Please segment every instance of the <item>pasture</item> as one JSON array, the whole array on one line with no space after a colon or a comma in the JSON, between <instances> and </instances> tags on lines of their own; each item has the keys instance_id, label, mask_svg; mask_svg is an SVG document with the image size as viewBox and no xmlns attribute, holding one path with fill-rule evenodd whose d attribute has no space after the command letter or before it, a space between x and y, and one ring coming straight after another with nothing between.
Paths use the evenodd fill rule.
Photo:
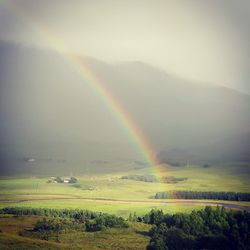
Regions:
<instances>
[{"instance_id":1,"label":"pasture","mask_svg":"<svg viewBox=\"0 0 250 250\"><path fill-rule=\"evenodd\" d=\"M161 175L168 176L173 176L179 178L186 178L186 180L174 183L145 182L126 179L121 179L121 176L135 174L141 175L150 174L155 174L152 169L146 168L138 170L132 170L124 172L118 172L110 174L89 174L77 176L78 182L74 184L60 183L47 183L49 176L2 178L0 181L0 207L13 206L45 207L54 208L74 208L85 209L110 213L120 215L127 217L131 213L143 214L154 208L162 209L165 212L173 213L178 212L188 212L194 209L198 209L206 205L193 203L191 204L177 202L166 204L164 200L157 200L153 199L156 192L174 190L207 191L222 191L245 192L250 192L248 181L250 176L248 164L232 163L225 166L215 166L204 168L198 166L182 167L173 167L165 166L165 172ZM250 206L250 202L223 202L226 203ZM209 201L212 203L216 201Z\"/></svg>"}]
</instances>

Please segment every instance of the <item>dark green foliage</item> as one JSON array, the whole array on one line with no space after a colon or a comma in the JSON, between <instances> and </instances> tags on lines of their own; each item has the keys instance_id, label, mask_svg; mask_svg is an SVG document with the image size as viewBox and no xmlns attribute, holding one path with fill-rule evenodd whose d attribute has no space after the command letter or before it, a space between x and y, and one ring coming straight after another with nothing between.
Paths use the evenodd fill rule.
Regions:
<instances>
[{"instance_id":1,"label":"dark green foliage","mask_svg":"<svg viewBox=\"0 0 250 250\"><path fill-rule=\"evenodd\" d=\"M147 250L167 250L169 249L165 243L165 240L163 236L159 234L155 234L151 240L149 245L147 246Z\"/></svg>"},{"instance_id":2,"label":"dark green foliage","mask_svg":"<svg viewBox=\"0 0 250 250\"><path fill-rule=\"evenodd\" d=\"M33 230L33 231L44 232L58 232L76 230L83 230L83 224L81 224L73 220L67 219L48 219L44 218L43 220L39 220L36 224Z\"/></svg>"},{"instance_id":3,"label":"dark green foliage","mask_svg":"<svg viewBox=\"0 0 250 250\"><path fill-rule=\"evenodd\" d=\"M170 183L172 184L177 183L181 181L187 180L187 178L179 178L172 176L168 176L161 179L160 179L153 175L129 175L127 176L122 176L121 179L127 179L139 181L148 182L159 182Z\"/></svg>"},{"instance_id":4,"label":"dark green foliage","mask_svg":"<svg viewBox=\"0 0 250 250\"><path fill-rule=\"evenodd\" d=\"M111 215L102 214L102 216L100 216L92 220L87 221L86 224L86 231L93 232L102 230L106 228L127 228L129 227L127 222L121 217L118 217Z\"/></svg>"},{"instance_id":5,"label":"dark green foliage","mask_svg":"<svg viewBox=\"0 0 250 250\"><path fill-rule=\"evenodd\" d=\"M26 215L35 215L51 217L48 219L44 219L36 224L34 231L54 231L52 232L59 231L69 229L76 229L81 223L85 223L86 231L99 231L105 228L128 228L128 223L121 217L119 217L102 213L93 212L86 210L71 210L65 209L61 210L57 209L37 208L13 207L8 207L0 209L0 214L11 214L19 216ZM136 218L136 214L134 214L134 218Z\"/></svg>"},{"instance_id":6,"label":"dark green foliage","mask_svg":"<svg viewBox=\"0 0 250 250\"><path fill-rule=\"evenodd\" d=\"M153 210L142 218L144 222L154 225L150 231L151 240L148 246L148 250L157 249L216 249L225 249L229 250L238 249L249 249L250 243L250 215L247 211L241 212L226 211L224 207L213 209L207 206L204 210L194 211L190 214L175 214L173 215L163 214L162 211Z\"/></svg>"},{"instance_id":7,"label":"dark green foliage","mask_svg":"<svg viewBox=\"0 0 250 250\"><path fill-rule=\"evenodd\" d=\"M227 192L210 192L192 191L171 191L167 192L157 192L155 195L155 199L200 199L221 200L240 201L250 201L250 193Z\"/></svg>"},{"instance_id":8,"label":"dark green foliage","mask_svg":"<svg viewBox=\"0 0 250 250\"><path fill-rule=\"evenodd\" d=\"M44 240L51 240L55 241L60 242L60 235L63 233L67 232L80 231L80 232L84 230L84 224L77 221L71 219L53 218L44 218L41 220L37 221L37 222L32 230L24 230L18 233L21 236L35 238L41 239Z\"/></svg>"},{"instance_id":9,"label":"dark green foliage","mask_svg":"<svg viewBox=\"0 0 250 250\"><path fill-rule=\"evenodd\" d=\"M63 179L61 177L57 176L55 179L55 181L59 183L63 183Z\"/></svg>"},{"instance_id":10,"label":"dark green foliage","mask_svg":"<svg viewBox=\"0 0 250 250\"><path fill-rule=\"evenodd\" d=\"M101 213L93 212L86 210L80 210L74 209L76 210L64 209L59 209L39 208L19 207L6 207L0 209L0 214L11 214L20 216L23 215L35 215L53 217L68 218L83 222L90 219L93 219L101 215Z\"/></svg>"},{"instance_id":11,"label":"dark green foliage","mask_svg":"<svg viewBox=\"0 0 250 250\"><path fill-rule=\"evenodd\" d=\"M151 212L149 214L149 224L153 224L158 225L160 224L164 217L163 211L161 210L151 210Z\"/></svg>"},{"instance_id":12,"label":"dark green foliage","mask_svg":"<svg viewBox=\"0 0 250 250\"><path fill-rule=\"evenodd\" d=\"M76 183L77 181L77 179L76 178L72 176L73 177L70 177L69 183Z\"/></svg>"},{"instance_id":13,"label":"dark green foliage","mask_svg":"<svg viewBox=\"0 0 250 250\"><path fill-rule=\"evenodd\" d=\"M150 182L159 182L159 180L156 176L152 175L130 175L126 176L122 176L121 179L128 179L137 181Z\"/></svg>"}]
</instances>

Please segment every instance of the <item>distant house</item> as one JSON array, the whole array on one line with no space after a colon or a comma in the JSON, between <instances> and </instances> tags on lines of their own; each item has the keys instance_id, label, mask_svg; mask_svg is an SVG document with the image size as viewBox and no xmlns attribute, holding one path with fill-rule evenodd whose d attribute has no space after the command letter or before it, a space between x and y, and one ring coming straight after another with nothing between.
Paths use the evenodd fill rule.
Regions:
<instances>
[{"instance_id":1,"label":"distant house","mask_svg":"<svg viewBox=\"0 0 250 250\"><path fill-rule=\"evenodd\" d=\"M76 183L77 181L77 179L76 178L72 176L69 178L62 178L58 176L56 177L49 177L48 182L49 183Z\"/></svg>"},{"instance_id":2,"label":"distant house","mask_svg":"<svg viewBox=\"0 0 250 250\"><path fill-rule=\"evenodd\" d=\"M71 179L72 178L66 178L62 181L65 183L70 183Z\"/></svg>"},{"instance_id":3,"label":"distant house","mask_svg":"<svg viewBox=\"0 0 250 250\"><path fill-rule=\"evenodd\" d=\"M49 183L58 183L57 178L55 177L49 177L48 182Z\"/></svg>"}]
</instances>

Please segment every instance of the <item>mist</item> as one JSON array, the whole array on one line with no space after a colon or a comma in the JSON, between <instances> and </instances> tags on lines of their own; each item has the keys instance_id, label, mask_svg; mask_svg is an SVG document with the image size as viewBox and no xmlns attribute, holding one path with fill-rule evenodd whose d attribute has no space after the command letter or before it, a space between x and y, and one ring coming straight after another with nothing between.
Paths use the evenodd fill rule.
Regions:
<instances>
[{"instance_id":1,"label":"mist","mask_svg":"<svg viewBox=\"0 0 250 250\"><path fill-rule=\"evenodd\" d=\"M20 0L22 1L4 1L0 6L0 39L26 44L42 48L59 49L62 42L68 51L110 62L123 61L132 61L136 60L146 62L167 72L186 79L195 80L202 84L211 85L221 85L241 90L249 93L249 80L250 55L249 44L250 6L247 0L238 2L225 0L218 2L199 1L195 0L179 3L171 0L165 1L160 0L156 1L116 1L112 0L98 1L68 1L64 0L40 1ZM53 37L59 41L52 45L49 37L40 30L41 25L45 30L49 30Z\"/></svg>"},{"instance_id":2,"label":"mist","mask_svg":"<svg viewBox=\"0 0 250 250\"><path fill-rule=\"evenodd\" d=\"M103 86L114 96L128 113L147 140L160 162L185 164L188 158L195 164L211 162L249 161L250 116L249 75L249 16L250 7L248 2L221 1L217 3L194 1L179 4L175 1L121 1L39 1L20 0L22 1L3 1L0 5L0 134L1 138L0 157L2 172L10 170L14 172L32 168L48 170L52 165L64 169L87 169L95 167L99 170L104 169L108 166L130 168L135 168L147 165L142 153L125 130L123 124L78 71L74 63L67 59L67 54L73 53L80 57L83 64L90 69Z\"/></svg>"},{"instance_id":3,"label":"mist","mask_svg":"<svg viewBox=\"0 0 250 250\"><path fill-rule=\"evenodd\" d=\"M87 168L99 161L113 165L117 164L137 166L136 162L144 162L143 157L134 144L133 139L125 131L122 123L118 121L108 106L104 104L100 97L85 81L73 66L55 52L24 47L6 43L1 43L1 56L2 60L1 79L1 158L5 166L13 165L14 169L21 164L27 165L26 159L32 158L39 159L38 166L44 165L57 164L68 167ZM157 155L170 149L184 149L185 154L197 154L197 148L212 146L220 142L222 148L229 147L221 142L233 136L242 138L249 137L249 128L250 120L249 108L250 96L228 88L203 85L172 76L150 65L140 62L127 62L111 64L92 58L83 57L82 61L89 67L130 114L134 121L146 137ZM234 160L241 158L245 159L249 155L245 144L240 144L246 151L235 156ZM211 152L209 156L205 155L203 160L211 160ZM224 157L227 161L227 155L232 155L230 150ZM236 140L232 139L230 145Z\"/></svg>"}]
</instances>

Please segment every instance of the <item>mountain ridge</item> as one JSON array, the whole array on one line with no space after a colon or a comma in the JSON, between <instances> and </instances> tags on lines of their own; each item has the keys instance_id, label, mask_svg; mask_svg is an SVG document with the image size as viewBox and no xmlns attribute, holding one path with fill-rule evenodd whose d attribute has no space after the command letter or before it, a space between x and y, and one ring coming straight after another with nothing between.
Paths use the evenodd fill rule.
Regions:
<instances>
[{"instance_id":1,"label":"mountain ridge","mask_svg":"<svg viewBox=\"0 0 250 250\"><path fill-rule=\"evenodd\" d=\"M0 42L1 79L0 77L0 116L1 120L0 133L2 144L0 151L0 157L6 165L6 159L22 159L33 156L40 159L46 159L50 158L63 159L65 164L71 164L82 168L94 161L125 162L124 164L144 160L122 127L121 122L116 120L111 111L111 107L106 106L98 94L77 71L75 66L65 58L52 51L42 50L12 45ZM91 58L82 58L83 62L122 105L129 113L157 153L167 148L191 148L208 145L214 141L249 132L250 118L249 110L250 96L224 87L209 87L178 78L147 64L139 62L116 64L110 64ZM16 161L15 165L21 164Z\"/></svg>"}]
</instances>

